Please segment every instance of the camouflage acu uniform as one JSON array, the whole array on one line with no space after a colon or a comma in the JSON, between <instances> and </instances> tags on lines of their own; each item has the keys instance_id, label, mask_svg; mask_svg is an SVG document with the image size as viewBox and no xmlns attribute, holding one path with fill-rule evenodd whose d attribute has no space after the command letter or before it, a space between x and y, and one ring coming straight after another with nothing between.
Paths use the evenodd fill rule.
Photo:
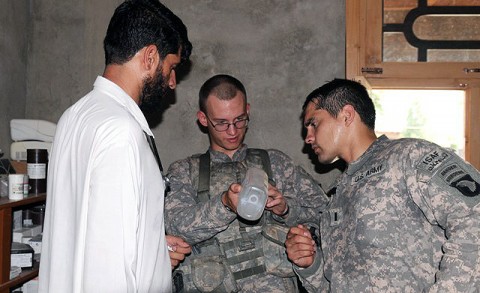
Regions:
<instances>
[{"instance_id":1,"label":"camouflage acu uniform","mask_svg":"<svg viewBox=\"0 0 480 293\"><path fill-rule=\"evenodd\" d=\"M247 146L243 145L234 155L232 159L223 153L210 150L210 200L200 203L197 198L197 190L199 174L199 159L197 155L176 162L171 165L168 171L171 189L166 198L165 203L166 227L167 233L180 236L193 246L193 253L185 260L186 265L192 262L198 252L202 250L202 245L214 239L222 244L222 248L229 259L229 263L225 270L234 273L239 292L297 292L295 277L291 264L286 257L283 240L276 244L269 241L261 235L263 221L270 221L282 228L273 233L281 232L285 238L289 226L306 222L319 222L319 210L327 205L327 199L321 188L302 168L295 166L291 159L282 152L275 150L268 150L271 166L273 179L277 187L287 201L289 208L289 213L285 220L266 211L258 224L246 223L234 213L225 208L221 201L221 194L227 190L232 183L241 183L245 175L247 168L246 158ZM275 272L271 273L261 272L255 275L243 278L240 273L247 267L262 267L265 257L275 264L283 260L289 267L289 272ZM241 251L230 244L243 237L254 241L257 248L266 244L270 245L264 256L254 255L254 249L248 249ZM200 266L204 271L197 270L197 282L208 282L209 266ZM187 274L196 275L183 263L177 270ZM233 256L238 256L238 261L230 262ZM257 162L255 167L262 168L261 162Z\"/></svg>"},{"instance_id":2,"label":"camouflage acu uniform","mask_svg":"<svg viewBox=\"0 0 480 293\"><path fill-rule=\"evenodd\" d=\"M346 171L338 180L337 188L327 209L321 216L321 247L312 266L305 269L295 268L305 286L311 292L479 292L480 264L480 195L480 173L452 152L424 140L410 139L390 140L383 135L357 160L349 165Z\"/></svg>"}]
</instances>

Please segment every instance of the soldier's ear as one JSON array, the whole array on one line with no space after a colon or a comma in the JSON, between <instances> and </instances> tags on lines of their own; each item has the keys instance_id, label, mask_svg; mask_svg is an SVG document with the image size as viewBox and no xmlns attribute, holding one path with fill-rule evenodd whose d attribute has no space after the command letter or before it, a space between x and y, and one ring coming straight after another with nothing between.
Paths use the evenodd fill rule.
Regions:
<instances>
[{"instance_id":1,"label":"soldier's ear","mask_svg":"<svg viewBox=\"0 0 480 293\"><path fill-rule=\"evenodd\" d=\"M206 115L203 111L198 111L197 114L197 118L199 122L202 126L207 127L208 125L208 123Z\"/></svg>"},{"instance_id":2,"label":"soldier's ear","mask_svg":"<svg viewBox=\"0 0 480 293\"><path fill-rule=\"evenodd\" d=\"M346 126L348 126L353 122L356 115L356 112L353 106L348 104L346 105L345 105L341 111L341 113L342 115Z\"/></svg>"}]
</instances>

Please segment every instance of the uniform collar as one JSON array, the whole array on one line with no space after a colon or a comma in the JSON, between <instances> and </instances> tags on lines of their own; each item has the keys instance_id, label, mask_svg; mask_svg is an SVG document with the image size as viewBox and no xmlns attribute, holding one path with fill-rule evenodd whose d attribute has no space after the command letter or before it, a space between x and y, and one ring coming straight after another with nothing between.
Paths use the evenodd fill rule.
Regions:
<instances>
[{"instance_id":1,"label":"uniform collar","mask_svg":"<svg viewBox=\"0 0 480 293\"><path fill-rule=\"evenodd\" d=\"M358 171L372 156L378 148L386 142L389 141L388 137L384 135L382 135L376 139L360 157L356 160L348 165L347 169L345 172L349 175L351 175Z\"/></svg>"},{"instance_id":2,"label":"uniform collar","mask_svg":"<svg viewBox=\"0 0 480 293\"><path fill-rule=\"evenodd\" d=\"M244 144L234 153L233 158L231 158L223 152L212 150L211 147L209 149L211 160L215 162L228 162L243 161L246 157L247 146L248 145Z\"/></svg>"},{"instance_id":3,"label":"uniform collar","mask_svg":"<svg viewBox=\"0 0 480 293\"><path fill-rule=\"evenodd\" d=\"M143 113L140 108L130 96L122 89L118 85L111 81L101 76L97 76L94 85L94 89L102 92L106 94L115 101L124 107L134 118L138 123L144 132L151 136L154 136Z\"/></svg>"}]
</instances>

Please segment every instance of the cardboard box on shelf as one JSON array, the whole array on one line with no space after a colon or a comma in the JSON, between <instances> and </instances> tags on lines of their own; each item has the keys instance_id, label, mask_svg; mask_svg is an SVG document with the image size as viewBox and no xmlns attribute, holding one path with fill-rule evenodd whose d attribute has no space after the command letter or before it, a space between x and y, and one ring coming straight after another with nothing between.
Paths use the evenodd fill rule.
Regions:
<instances>
[{"instance_id":1,"label":"cardboard box on shelf","mask_svg":"<svg viewBox=\"0 0 480 293\"><path fill-rule=\"evenodd\" d=\"M33 249L30 245L22 243L14 242L12 242L11 255L11 266L15 266L23 268L29 268L33 267L34 254L34 250Z\"/></svg>"}]
</instances>

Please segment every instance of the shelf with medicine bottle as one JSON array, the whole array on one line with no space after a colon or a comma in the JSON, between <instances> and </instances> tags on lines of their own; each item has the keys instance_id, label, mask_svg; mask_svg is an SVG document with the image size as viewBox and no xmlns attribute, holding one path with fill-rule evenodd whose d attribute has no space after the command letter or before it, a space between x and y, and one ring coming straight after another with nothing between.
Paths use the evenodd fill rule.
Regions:
<instances>
[{"instance_id":1,"label":"shelf with medicine bottle","mask_svg":"<svg viewBox=\"0 0 480 293\"><path fill-rule=\"evenodd\" d=\"M38 262L34 262L32 269L22 269L20 275L10 280L10 266L11 258L10 260L12 238L13 216L14 212L17 211L31 208L40 204L46 203L46 193L33 195L32 194L25 198L20 200L11 200L6 197L1 197L0 200L0 293L9 293L11 288L19 287L24 283L38 276L39 266Z\"/></svg>"}]
</instances>

